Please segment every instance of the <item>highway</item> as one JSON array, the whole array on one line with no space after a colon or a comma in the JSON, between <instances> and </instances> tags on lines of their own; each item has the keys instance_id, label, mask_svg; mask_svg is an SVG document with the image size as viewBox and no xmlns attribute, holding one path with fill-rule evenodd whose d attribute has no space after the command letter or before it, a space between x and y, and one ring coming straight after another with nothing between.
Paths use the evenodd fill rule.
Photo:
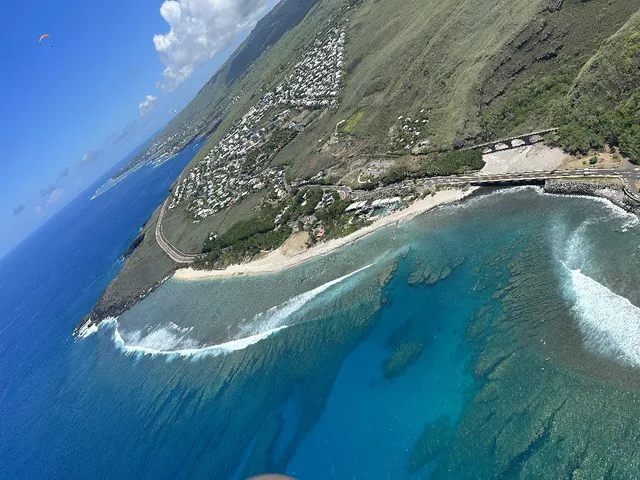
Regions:
<instances>
[{"instance_id":1,"label":"highway","mask_svg":"<svg viewBox=\"0 0 640 480\"><path fill-rule=\"evenodd\" d=\"M592 177L603 177L620 178L628 186L635 186L635 182L640 180L640 169L599 169L587 168L578 170L566 170L495 174L486 175L482 174L434 177L419 179L408 183L408 187L418 185L428 187L442 185L470 184L476 186L482 186L536 183L552 179L574 178L579 177L587 178ZM371 191L355 190L351 192L354 200L362 200L387 196L393 196L402 191L403 184L394 184ZM628 189L635 193L633 187Z\"/></svg>"},{"instance_id":2,"label":"highway","mask_svg":"<svg viewBox=\"0 0 640 480\"><path fill-rule=\"evenodd\" d=\"M629 195L640 201L635 185L636 181L640 181L640 167L628 167L620 169L599 169L589 168L577 170L563 170L540 172L527 172L484 175L482 174L455 176L431 177L383 187L371 191L359 190L353 190L347 186L323 185L305 185L304 188L320 187L326 190L335 190L345 197L350 197L354 200L363 200L397 195L403 188L407 189L415 185L428 186L466 184L477 186L520 184L544 182L544 180L583 177L603 177L620 178L623 182ZM162 223L168 198L162 205L155 230L155 237L158 244L167 255L176 263L185 264L192 263L199 255L185 253L173 246L165 237L162 230Z\"/></svg>"}]
</instances>

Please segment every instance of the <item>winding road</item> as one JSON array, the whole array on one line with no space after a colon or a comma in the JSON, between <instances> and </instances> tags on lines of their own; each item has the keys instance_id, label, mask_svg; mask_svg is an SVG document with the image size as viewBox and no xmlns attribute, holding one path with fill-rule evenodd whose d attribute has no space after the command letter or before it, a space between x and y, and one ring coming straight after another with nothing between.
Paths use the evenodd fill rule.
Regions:
<instances>
[{"instance_id":1,"label":"winding road","mask_svg":"<svg viewBox=\"0 0 640 480\"><path fill-rule=\"evenodd\" d=\"M182 264L188 264L193 262L197 258L198 254L188 254L181 251L171 244L166 238L162 230L162 222L164 215L167 202L169 199L168 197L162 204L158 219L156 223L155 232L155 237L157 242L160 247L174 262Z\"/></svg>"}]
</instances>

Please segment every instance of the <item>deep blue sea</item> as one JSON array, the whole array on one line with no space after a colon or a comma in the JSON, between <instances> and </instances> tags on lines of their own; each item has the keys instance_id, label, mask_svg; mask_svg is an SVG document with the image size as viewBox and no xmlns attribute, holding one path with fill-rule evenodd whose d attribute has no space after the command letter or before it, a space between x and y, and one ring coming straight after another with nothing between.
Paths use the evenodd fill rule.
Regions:
<instances>
[{"instance_id":1,"label":"deep blue sea","mask_svg":"<svg viewBox=\"0 0 640 480\"><path fill-rule=\"evenodd\" d=\"M339 251L277 275L191 282L171 280L117 319L105 322L96 334L75 341L71 332L122 266L121 256L195 151L197 146L155 169L145 167L93 201L89 200L95 188L82 195L0 262L0 478L179 478L242 479L264 472L285 473L299 479L538 478L636 478L640 467L637 427L640 423L640 227L636 218L602 200L544 195L538 188L522 188L489 192L379 231Z\"/></svg>"}]
</instances>

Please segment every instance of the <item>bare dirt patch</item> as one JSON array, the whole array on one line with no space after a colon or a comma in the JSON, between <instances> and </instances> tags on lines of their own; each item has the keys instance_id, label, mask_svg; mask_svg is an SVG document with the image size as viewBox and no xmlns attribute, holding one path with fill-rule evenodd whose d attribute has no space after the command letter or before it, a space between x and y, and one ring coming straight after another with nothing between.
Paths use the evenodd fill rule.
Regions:
<instances>
[{"instance_id":1,"label":"bare dirt patch","mask_svg":"<svg viewBox=\"0 0 640 480\"><path fill-rule=\"evenodd\" d=\"M301 231L291 235L280 248L281 252L288 257L292 257L307 250L309 246L309 233L305 231Z\"/></svg>"},{"instance_id":2,"label":"bare dirt patch","mask_svg":"<svg viewBox=\"0 0 640 480\"><path fill-rule=\"evenodd\" d=\"M549 147L541 143L532 145L483 155L483 159L486 163L485 167L481 170L481 174L494 174L545 171L551 171L557 169L565 160L568 156L561 149Z\"/></svg>"},{"instance_id":3,"label":"bare dirt patch","mask_svg":"<svg viewBox=\"0 0 640 480\"><path fill-rule=\"evenodd\" d=\"M567 169L582 169L586 168L601 169L614 169L620 166L622 158L617 149L611 149L607 146L604 151L600 152L595 151L589 152L588 156L580 157L569 156L562 164L562 168Z\"/></svg>"}]
</instances>

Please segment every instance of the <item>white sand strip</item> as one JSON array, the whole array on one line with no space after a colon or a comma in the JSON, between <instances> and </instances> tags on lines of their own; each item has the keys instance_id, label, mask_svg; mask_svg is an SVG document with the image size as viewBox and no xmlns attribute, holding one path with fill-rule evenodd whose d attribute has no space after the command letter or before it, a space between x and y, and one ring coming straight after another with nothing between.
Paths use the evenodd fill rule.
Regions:
<instances>
[{"instance_id":1,"label":"white sand strip","mask_svg":"<svg viewBox=\"0 0 640 480\"><path fill-rule=\"evenodd\" d=\"M470 188L464 191L456 189L439 191L434 195L416 201L404 209L392 213L376 220L370 225L359 230L347 236L318 244L303 252L290 256L285 255L280 248L259 259L243 264L232 265L223 270L195 270L190 267L177 270L173 276L174 280L193 281L216 278L227 278L238 275L255 275L276 273L299 265L311 259L326 255L345 245L350 244L383 227L405 221L440 205L455 202L471 194L477 188Z\"/></svg>"}]
</instances>

